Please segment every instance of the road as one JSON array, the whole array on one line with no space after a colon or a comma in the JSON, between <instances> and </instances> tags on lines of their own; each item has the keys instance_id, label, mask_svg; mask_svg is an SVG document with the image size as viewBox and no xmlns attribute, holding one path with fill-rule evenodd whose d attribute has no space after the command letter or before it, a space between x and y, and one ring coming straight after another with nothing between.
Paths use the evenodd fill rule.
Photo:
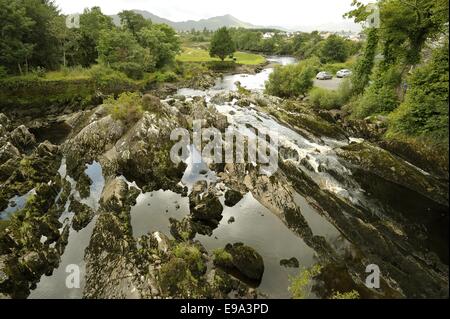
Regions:
<instances>
[{"instance_id":1,"label":"road","mask_svg":"<svg viewBox=\"0 0 450 319\"><path fill-rule=\"evenodd\" d=\"M319 80L315 79L314 82L314 86L319 87L326 89L333 90L337 90L340 84L344 79L335 77L332 78L334 79L328 80Z\"/></svg>"}]
</instances>

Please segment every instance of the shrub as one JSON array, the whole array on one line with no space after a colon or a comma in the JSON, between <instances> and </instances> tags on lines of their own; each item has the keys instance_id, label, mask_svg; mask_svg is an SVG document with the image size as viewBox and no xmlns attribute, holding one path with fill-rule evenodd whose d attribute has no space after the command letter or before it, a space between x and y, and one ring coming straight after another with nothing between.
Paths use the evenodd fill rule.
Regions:
<instances>
[{"instance_id":1,"label":"shrub","mask_svg":"<svg viewBox=\"0 0 450 319\"><path fill-rule=\"evenodd\" d=\"M289 98L290 97L297 97L306 94L313 85L313 78L318 69L320 63L317 58L312 58L310 59L304 60L296 64L284 66L277 66L274 71L269 77L269 80L266 84L266 92L269 94L281 97Z\"/></svg>"},{"instance_id":2,"label":"shrub","mask_svg":"<svg viewBox=\"0 0 450 319\"><path fill-rule=\"evenodd\" d=\"M337 91L329 90L321 88L316 87L311 90L309 97L310 102L315 108L322 109L327 109L327 110L339 108L343 105L339 94Z\"/></svg>"},{"instance_id":3,"label":"shrub","mask_svg":"<svg viewBox=\"0 0 450 319\"><path fill-rule=\"evenodd\" d=\"M327 110L340 108L348 102L351 96L351 88L350 81L347 79L342 82L337 90L331 90L315 87L310 92L309 99L312 106L319 109L327 109Z\"/></svg>"},{"instance_id":4,"label":"shrub","mask_svg":"<svg viewBox=\"0 0 450 319\"><path fill-rule=\"evenodd\" d=\"M154 73L154 78L157 83L174 82L175 82L178 80L178 76L172 71L168 71L164 72L162 71L158 71Z\"/></svg>"},{"instance_id":5,"label":"shrub","mask_svg":"<svg viewBox=\"0 0 450 319\"><path fill-rule=\"evenodd\" d=\"M449 54L448 42L443 47L436 49L430 62L416 69L408 82L408 89L405 97L405 101L389 116L390 124L389 134L402 133L415 136L427 136L442 141L448 145L448 136L449 132L448 128L449 96L449 63L448 52Z\"/></svg>"},{"instance_id":6,"label":"shrub","mask_svg":"<svg viewBox=\"0 0 450 319\"><path fill-rule=\"evenodd\" d=\"M187 264L190 271L194 276L200 276L206 272L206 266L203 259L201 252L196 246L184 243L180 243L175 247L174 251L174 255L179 258L183 259Z\"/></svg>"},{"instance_id":7,"label":"shrub","mask_svg":"<svg viewBox=\"0 0 450 319\"><path fill-rule=\"evenodd\" d=\"M309 268L305 269L301 271L298 275L294 277L290 277L291 284L288 288L292 295L293 299L303 299L307 297L310 291L312 285L312 281L314 277L318 276L321 272L323 266L317 264Z\"/></svg>"},{"instance_id":8,"label":"shrub","mask_svg":"<svg viewBox=\"0 0 450 319\"><path fill-rule=\"evenodd\" d=\"M382 67L378 68L374 75L374 81L367 89L362 96L355 103L353 107L353 117L362 118L372 115L379 114L388 114L398 107L399 103L397 93L397 88L401 82L401 74L395 65L386 69Z\"/></svg>"},{"instance_id":9,"label":"shrub","mask_svg":"<svg viewBox=\"0 0 450 319\"><path fill-rule=\"evenodd\" d=\"M111 114L112 118L116 120L120 120L128 124L136 122L142 115L143 111L142 100L139 93L126 92L121 94L116 100L112 97L105 99L104 103L108 112Z\"/></svg>"},{"instance_id":10,"label":"shrub","mask_svg":"<svg viewBox=\"0 0 450 319\"><path fill-rule=\"evenodd\" d=\"M5 78L6 77L8 73L6 68L5 67L0 65L0 79L3 78Z\"/></svg>"},{"instance_id":11,"label":"shrub","mask_svg":"<svg viewBox=\"0 0 450 319\"><path fill-rule=\"evenodd\" d=\"M123 63L118 63L114 65L114 68L119 71L125 74L130 78L135 80L139 80L142 79L144 74L142 66L140 64L133 62L121 62Z\"/></svg>"},{"instance_id":12,"label":"shrub","mask_svg":"<svg viewBox=\"0 0 450 319\"><path fill-rule=\"evenodd\" d=\"M331 297L331 299L359 299L360 297L359 293L357 291L353 290L351 291L342 293L340 292L335 292Z\"/></svg>"},{"instance_id":13,"label":"shrub","mask_svg":"<svg viewBox=\"0 0 450 319\"><path fill-rule=\"evenodd\" d=\"M90 76L97 85L101 86L105 86L105 85L117 83L117 84L125 82L130 82L130 79L123 73L119 71L113 70L113 69L101 64L92 67L88 72Z\"/></svg>"}]
</instances>

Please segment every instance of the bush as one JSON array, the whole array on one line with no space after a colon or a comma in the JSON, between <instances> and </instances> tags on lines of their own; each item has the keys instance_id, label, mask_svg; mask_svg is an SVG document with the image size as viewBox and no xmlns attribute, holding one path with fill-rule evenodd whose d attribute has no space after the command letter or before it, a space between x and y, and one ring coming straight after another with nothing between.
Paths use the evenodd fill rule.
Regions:
<instances>
[{"instance_id":1,"label":"bush","mask_svg":"<svg viewBox=\"0 0 450 319\"><path fill-rule=\"evenodd\" d=\"M5 78L6 77L8 73L6 68L5 67L0 65L0 79L3 78Z\"/></svg>"},{"instance_id":2,"label":"bush","mask_svg":"<svg viewBox=\"0 0 450 319\"><path fill-rule=\"evenodd\" d=\"M140 64L132 62L125 62L121 63L114 64L114 68L119 71L125 74L130 78L135 80L139 80L142 79L144 74L142 66Z\"/></svg>"},{"instance_id":3,"label":"bush","mask_svg":"<svg viewBox=\"0 0 450 319\"><path fill-rule=\"evenodd\" d=\"M367 89L362 96L362 97L357 100L353 106L353 116L357 118L362 118L373 115L380 114L388 114L397 108L399 104L397 93L397 89L401 82L401 74L395 65L385 70L382 66L378 68L374 75L374 81Z\"/></svg>"},{"instance_id":4,"label":"bush","mask_svg":"<svg viewBox=\"0 0 450 319\"><path fill-rule=\"evenodd\" d=\"M97 85L104 86L113 83L117 83L130 82L130 79L123 73L119 71L113 70L113 69L101 64L92 67L89 71L90 76Z\"/></svg>"},{"instance_id":5,"label":"bush","mask_svg":"<svg viewBox=\"0 0 450 319\"><path fill-rule=\"evenodd\" d=\"M289 98L304 95L313 87L313 78L318 69L320 63L317 58L312 58L310 59L304 60L296 64L284 66L277 66L274 71L269 77L269 80L266 84L266 93L280 97Z\"/></svg>"},{"instance_id":6,"label":"bush","mask_svg":"<svg viewBox=\"0 0 450 319\"><path fill-rule=\"evenodd\" d=\"M105 99L104 103L108 112L111 114L112 118L116 120L120 120L128 124L133 123L140 119L144 111L141 98L139 93L127 92L120 94L116 100L112 97Z\"/></svg>"},{"instance_id":7,"label":"bush","mask_svg":"<svg viewBox=\"0 0 450 319\"><path fill-rule=\"evenodd\" d=\"M389 116L390 124L389 134L402 133L415 136L423 136L442 141L448 146L448 137L449 131L448 127L449 101L449 60L448 56L449 52L448 43L441 48L436 49L430 62L416 69L408 82L408 89L405 97L405 101Z\"/></svg>"},{"instance_id":8,"label":"bush","mask_svg":"<svg viewBox=\"0 0 450 319\"><path fill-rule=\"evenodd\" d=\"M178 76L172 71L168 71L164 72L162 71L158 71L154 73L154 78L157 83L163 83L168 82L170 83L175 82L178 80Z\"/></svg>"},{"instance_id":9,"label":"bush","mask_svg":"<svg viewBox=\"0 0 450 319\"><path fill-rule=\"evenodd\" d=\"M327 110L340 108L342 105L342 101L339 92L331 90L316 87L311 90L309 97L310 102L315 108L322 109L327 109Z\"/></svg>"}]
</instances>

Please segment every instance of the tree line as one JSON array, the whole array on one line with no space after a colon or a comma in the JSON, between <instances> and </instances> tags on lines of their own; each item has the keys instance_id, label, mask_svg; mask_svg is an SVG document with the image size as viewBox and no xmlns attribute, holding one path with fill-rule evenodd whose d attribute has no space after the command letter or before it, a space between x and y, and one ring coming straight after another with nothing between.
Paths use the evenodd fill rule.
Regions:
<instances>
[{"instance_id":1,"label":"tree line","mask_svg":"<svg viewBox=\"0 0 450 319\"><path fill-rule=\"evenodd\" d=\"M173 62L176 55L180 50L180 43L175 30L165 24L155 24L132 11L122 11L119 15L121 22L121 26L115 26L111 17L104 15L99 7L86 8L79 18L79 27L69 28L66 23L66 16L61 14L55 4L49 0L0 0L0 13L2 41L0 43L0 74L7 75L24 74L36 69L55 70L61 67L74 66L88 67L98 63L105 65L113 69L123 72L132 78L140 78L144 72L159 69Z\"/></svg>"}]
</instances>

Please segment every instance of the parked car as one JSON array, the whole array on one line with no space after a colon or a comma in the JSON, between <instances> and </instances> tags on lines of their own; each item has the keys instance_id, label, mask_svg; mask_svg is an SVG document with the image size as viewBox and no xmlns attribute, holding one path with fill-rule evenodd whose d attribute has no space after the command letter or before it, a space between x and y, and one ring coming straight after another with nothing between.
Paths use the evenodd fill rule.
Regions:
<instances>
[{"instance_id":1,"label":"parked car","mask_svg":"<svg viewBox=\"0 0 450 319\"><path fill-rule=\"evenodd\" d=\"M352 71L347 69L341 69L343 70L339 70L336 74L337 77L340 78L344 78L352 75Z\"/></svg>"},{"instance_id":2,"label":"parked car","mask_svg":"<svg viewBox=\"0 0 450 319\"><path fill-rule=\"evenodd\" d=\"M330 73L326 72L322 71L324 72L320 72L316 75L316 79L319 80L329 80L333 78L333 77Z\"/></svg>"}]
</instances>

